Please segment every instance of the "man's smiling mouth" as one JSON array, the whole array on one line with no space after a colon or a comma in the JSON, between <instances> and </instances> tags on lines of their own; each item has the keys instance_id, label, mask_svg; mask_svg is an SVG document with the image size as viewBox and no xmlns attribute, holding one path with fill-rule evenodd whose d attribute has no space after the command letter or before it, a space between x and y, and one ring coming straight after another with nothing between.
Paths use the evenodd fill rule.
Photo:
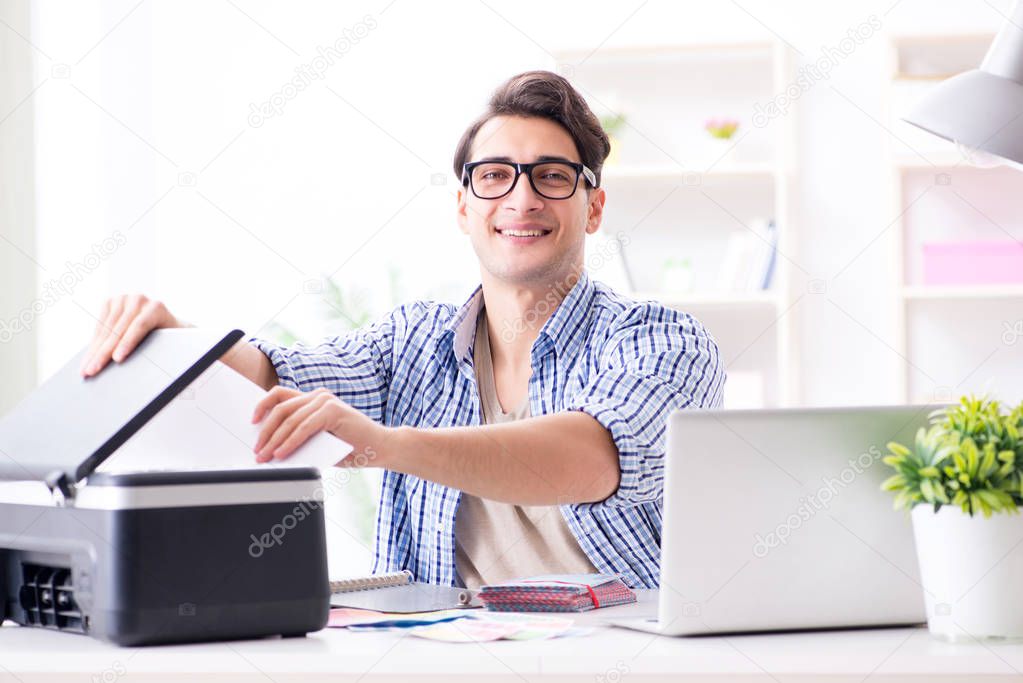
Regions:
<instances>
[{"instance_id":1,"label":"man's smiling mouth","mask_svg":"<svg viewBox=\"0 0 1023 683\"><path fill-rule=\"evenodd\" d=\"M496 232L507 237L518 237L522 238L541 237L552 232L552 229L536 225L513 225L515 226L495 227Z\"/></svg>"}]
</instances>

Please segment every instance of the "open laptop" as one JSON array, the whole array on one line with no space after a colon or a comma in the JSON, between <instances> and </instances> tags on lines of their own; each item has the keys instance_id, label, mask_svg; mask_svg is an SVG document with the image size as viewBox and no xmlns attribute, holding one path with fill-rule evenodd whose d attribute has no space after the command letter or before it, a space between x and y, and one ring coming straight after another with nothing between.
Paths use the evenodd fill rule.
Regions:
<instances>
[{"instance_id":1,"label":"open laptop","mask_svg":"<svg viewBox=\"0 0 1023 683\"><path fill-rule=\"evenodd\" d=\"M857 408L677 411L670 417L667 429L660 591L657 618L615 619L613 624L668 635L682 635L910 624L926 620L909 516L892 508L892 494L879 490L880 483L893 472L882 462L889 440L909 445L935 405Z\"/></svg>"}]
</instances>

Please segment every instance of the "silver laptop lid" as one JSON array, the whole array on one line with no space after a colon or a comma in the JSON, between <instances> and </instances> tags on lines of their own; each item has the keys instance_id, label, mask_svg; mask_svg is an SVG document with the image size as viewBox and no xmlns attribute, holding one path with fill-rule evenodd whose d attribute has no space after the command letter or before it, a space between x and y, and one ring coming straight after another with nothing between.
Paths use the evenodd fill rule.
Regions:
<instances>
[{"instance_id":1,"label":"silver laptop lid","mask_svg":"<svg viewBox=\"0 0 1023 683\"><path fill-rule=\"evenodd\" d=\"M893 407L710 411L680 411L671 416L668 429L659 619L661 631L682 634L919 623L926 618L909 517L892 509L892 497L878 487L891 473L882 461L889 441L908 443L936 406Z\"/></svg>"}]
</instances>

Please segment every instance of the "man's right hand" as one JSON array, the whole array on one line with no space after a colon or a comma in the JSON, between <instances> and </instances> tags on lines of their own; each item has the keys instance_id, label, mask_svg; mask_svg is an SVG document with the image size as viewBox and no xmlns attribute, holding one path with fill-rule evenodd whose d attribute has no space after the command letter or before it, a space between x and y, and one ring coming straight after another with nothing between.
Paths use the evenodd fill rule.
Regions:
<instances>
[{"instance_id":1,"label":"man's right hand","mask_svg":"<svg viewBox=\"0 0 1023 683\"><path fill-rule=\"evenodd\" d=\"M83 377L95 375L112 360L120 362L126 359L151 330L163 328L190 327L174 317L162 302L151 300L142 294L113 296L105 302L88 351L85 355L80 369Z\"/></svg>"}]
</instances>

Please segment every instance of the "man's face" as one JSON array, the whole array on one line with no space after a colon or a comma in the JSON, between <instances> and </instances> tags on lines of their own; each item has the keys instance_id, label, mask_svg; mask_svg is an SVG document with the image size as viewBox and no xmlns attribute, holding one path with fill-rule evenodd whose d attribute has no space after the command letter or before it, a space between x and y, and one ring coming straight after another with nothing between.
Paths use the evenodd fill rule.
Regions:
<instances>
[{"instance_id":1,"label":"man's face","mask_svg":"<svg viewBox=\"0 0 1023 683\"><path fill-rule=\"evenodd\" d=\"M458 192L458 221L461 230L469 236L483 271L497 279L516 285L549 284L565 278L583 265L585 236L599 229L605 197L603 189L586 190L588 186L581 175L575 193L567 199L548 199L534 192L526 174L522 174L509 194L497 199L480 199L466 186ZM579 163L580 159L574 143L568 132L555 122L537 117L499 116L487 121L477 133L468 162L502 157L518 163L531 163L542 157L557 157ZM535 236L522 233L542 233Z\"/></svg>"}]
</instances>

